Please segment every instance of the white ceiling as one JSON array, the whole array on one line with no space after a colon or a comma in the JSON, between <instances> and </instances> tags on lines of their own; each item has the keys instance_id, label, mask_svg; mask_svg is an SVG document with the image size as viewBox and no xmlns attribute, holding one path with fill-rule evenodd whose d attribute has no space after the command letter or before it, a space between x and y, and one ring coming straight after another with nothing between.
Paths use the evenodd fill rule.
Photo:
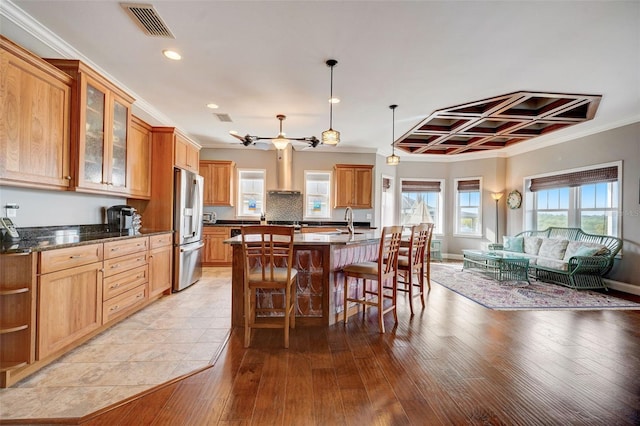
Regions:
<instances>
[{"instance_id":1,"label":"white ceiling","mask_svg":"<svg viewBox=\"0 0 640 426\"><path fill-rule=\"evenodd\" d=\"M155 125L175 125L205 147L242 146L228 131L264 136L278 135L277 113L287 115L282 128L289 137L318 136L329 127L329 93L330 71L324 62L331 57L339 61L334 70L334 95L343 101L334 106L333 127L341 132L342 141L337 150L389 153L392 136L392 115L389 104L397 104L395 130L396 140L434 110L521 90L604 95L594 120L515 146L527 150L640 120L640 2L516 1L511 2L457 1L143 1L153 4L176 38L170 39L147 37L115 1L2 0L2 34L42 55L69 56L70 46L78 58L88 61L129 90L138 100L135 112ZM35 30L31 17L70 45L62 48L46 31ZM167 47L181 52L181 62L168 61L160 52ZM212 112L230 114L233 123L221 123ZM221 107L214 112L204 106L212 101ZM322 145L318 150L336 150ZM396 150L404 158L412 157Z\"/></svg>"}]
</instances>

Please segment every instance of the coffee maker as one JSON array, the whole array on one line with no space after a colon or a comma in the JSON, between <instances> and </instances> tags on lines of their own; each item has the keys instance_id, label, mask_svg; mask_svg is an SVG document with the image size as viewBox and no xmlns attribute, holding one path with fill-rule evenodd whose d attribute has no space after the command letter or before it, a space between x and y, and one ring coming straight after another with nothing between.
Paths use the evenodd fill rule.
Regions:
<instances>
[{"instance_id":1,"label":"coffee maker","mask_svg":"<svg viewBox=\"0 0 640 426\"><path fill-rule=\"evenodd\" d=\"M134 234L136 230L135 227L134 219L140 216L136 214L136 209L127 205L116 205L107 209L107 222L110 232L117 232Z\"/></svg>"}]
</instances>

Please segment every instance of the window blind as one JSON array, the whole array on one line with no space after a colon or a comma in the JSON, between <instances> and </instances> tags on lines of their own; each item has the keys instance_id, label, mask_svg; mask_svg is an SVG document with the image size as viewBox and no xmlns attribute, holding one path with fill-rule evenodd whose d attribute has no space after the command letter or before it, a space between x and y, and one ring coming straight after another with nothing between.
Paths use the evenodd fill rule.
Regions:
<instances>
[{"instance_id":1,"label":"window blind","mask_svg":"<svg viewBox=\"0 0 640 426\"><path fill-rule=\"evenodd\" d=\"M470 192L479 191L480 189L480 182L479 178L474 180L459 180L457 183L457 190L460 192Z\"/></svg>"},{"instance_id":2,"label":"window blind","mask_svg":"<svg viewBox=\"0 0 640 426\"><path fill-rule=\"evenodd\" d=\"M421 181L404 180L402 183L402 192L441 192L441 185L440 181Z\"/></svg>"},{"instance_id":3,"label":"window blind","mask_svg":"<svg viewBox=\"0 0 640 426\"><path fill-rule=\"evenodd\" d=\"M589 184L605 182L613 182L618 180L618 166L612 166L603 168L587 170L563 174L532 179L529 190L532 192L549 189L569 187L574 187Z\"/></svg>"}]
</instances>

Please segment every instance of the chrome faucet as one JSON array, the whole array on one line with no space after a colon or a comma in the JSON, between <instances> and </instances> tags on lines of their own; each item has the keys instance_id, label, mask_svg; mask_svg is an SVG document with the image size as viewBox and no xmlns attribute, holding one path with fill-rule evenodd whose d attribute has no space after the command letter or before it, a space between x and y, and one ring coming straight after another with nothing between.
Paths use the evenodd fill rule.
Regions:
<instances>
[{"instance_id":1,"label":"chrome faucet","mask_svg":"<svg viewBox=\"0 0 640 426\"><path fill-rule=\"evenodd\" d=\"M345 216L344 220L348 221L347 222L347 229L350 234L354 234L353 217L353 212L352 207L348 206L345 211Z\"/></svg>"}]
</instances>

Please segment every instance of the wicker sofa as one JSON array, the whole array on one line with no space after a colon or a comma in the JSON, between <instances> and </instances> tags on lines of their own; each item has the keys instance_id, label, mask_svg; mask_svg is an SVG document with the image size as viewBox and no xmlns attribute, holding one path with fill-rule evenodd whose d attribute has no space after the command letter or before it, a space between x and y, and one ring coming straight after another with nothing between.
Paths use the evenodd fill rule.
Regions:
<instances>
[{"instance_id":1,"label":"wicker sofa","mask_svg":"<svg viewBox=\"0 0 640 426\"><path fill-rule=\"evenodd\" d=\"M601 278L613 268L614 258L622 246L622 240L617 237L588 234L577 228L552 227L539 231L524 231L513 237L504 237L503 244L493 244L489 246L490 250L500 250L520 253L529 259L529 271L531 275L540 280L554 283L576 289L607 289L606 283Z\"/></svg>"}]
</instances>

